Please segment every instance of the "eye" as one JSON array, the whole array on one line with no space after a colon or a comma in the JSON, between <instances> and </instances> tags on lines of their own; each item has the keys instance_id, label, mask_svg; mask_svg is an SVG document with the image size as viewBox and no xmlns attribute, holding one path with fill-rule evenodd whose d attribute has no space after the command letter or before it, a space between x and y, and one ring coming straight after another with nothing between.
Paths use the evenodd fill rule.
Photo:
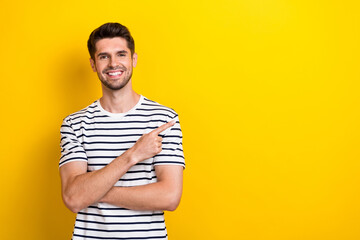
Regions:
<instances>
[{"instance_id":1,"label":"eye","mask_svg":"<svg viewBox=\"0 0 360 240\"><path fill-rule=\"evenodd\" d=\"M107 59L109 57L106 55L100 55L99 58L101 60Z\"/></svg>"},{"instance_id":2,"label":"eye","mask_svg":"<svg viewBox=\"0 0 360 240\"><path fill-rule=\"evenodd\" d=\"M118 56L123 57L127 55L124 53L119 53Z\"/></svg>"}]
</instances>

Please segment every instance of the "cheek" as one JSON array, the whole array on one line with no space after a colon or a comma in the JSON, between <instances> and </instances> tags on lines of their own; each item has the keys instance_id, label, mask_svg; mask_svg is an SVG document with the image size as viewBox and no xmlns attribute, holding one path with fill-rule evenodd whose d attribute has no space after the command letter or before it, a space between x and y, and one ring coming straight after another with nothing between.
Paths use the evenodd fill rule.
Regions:
<instances>
[{"instance_id":1,"label":"cheek","mask_svg":"<svg viewBox=\"0 0 360 240\"><path fill-rule=\"evenodd\" d=\"M99 72L101 73L104 69L104 65L103 67L104 64L98 63L95 65L94 66L94 71Z\"/></svg>"}]
</instances>

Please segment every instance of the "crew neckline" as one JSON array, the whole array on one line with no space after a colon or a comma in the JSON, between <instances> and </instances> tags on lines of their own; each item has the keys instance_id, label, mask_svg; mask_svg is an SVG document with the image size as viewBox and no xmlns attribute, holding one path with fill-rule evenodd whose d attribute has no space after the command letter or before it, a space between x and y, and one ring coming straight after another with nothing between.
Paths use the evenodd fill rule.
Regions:
<instances>
[{"instance_id":1,"label":"crew neckline","mask_svg":"<svg viewBox=\"0 0 360 240\"><path fill-rule=\"evenodd\" d=\"M129 111L122 113L112 113L106 110L101 106L100 100L99 98L96 102L97 107L99 108L101 112L111 117L118 118L124 117L126 115L136 110L137 107L140 106L143 101L144 98L141 94L140 97L138 101Z\"/></svg>"}]
</instances>

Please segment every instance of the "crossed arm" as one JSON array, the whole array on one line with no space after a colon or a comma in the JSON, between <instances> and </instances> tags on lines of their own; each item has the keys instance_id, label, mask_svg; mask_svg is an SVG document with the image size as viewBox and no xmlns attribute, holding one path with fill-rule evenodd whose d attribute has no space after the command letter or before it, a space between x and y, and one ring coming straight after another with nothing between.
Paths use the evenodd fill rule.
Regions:
<instances>
[{"instance_id":1,"label":"crossed arm","mask_svg":"<svg viewBox=\"0 0 360 240\"><path fill-rule=\"evenodd\" d=\"M144 135L138 140L134 146L115 159L110 164L99 170L91 172L87 172L87 163L78 161L67 163L60 168L60 173L62 185L62 196L65 204L72 212L77 212L96 202L103 202L134 210L175 210L180 201L182 190L182 166L156 166L155 169L158 182L146 185L131 187L114 187L114 185L132 166L141 161L155 155L161 151L161 145L162 139L157 135L162 131L172 126L175 122L170 122L163 125L149 133Z\"/></svg>"}]
</instances>

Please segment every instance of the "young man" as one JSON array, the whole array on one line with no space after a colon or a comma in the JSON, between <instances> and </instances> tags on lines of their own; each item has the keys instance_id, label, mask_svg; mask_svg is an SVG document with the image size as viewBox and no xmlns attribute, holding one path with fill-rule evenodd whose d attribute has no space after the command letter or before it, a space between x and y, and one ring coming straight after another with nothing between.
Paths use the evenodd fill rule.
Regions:
<instances>
[{"instance_id":1,"label":"young man","mask_svg":"<svg viewBox=\"0 0 360 240\"><path fill-rule=\"evenodd\" d=\"M61 158L59 163L62 186L62 195L65 205L77 215L72 239L168 239L164 219L164 210L173 211L178 207L182 193L182 173L185 165L182 147L182 136L178 116L175 111L150 100L136 93L132 87L132 72L137 62L137 56L134 50L134 40L126 27L117 23L107 23L94 30L89 37L88 45L91 67L97 74L101 82L103 96L87 107L65 118L61 127Z\"/></svg>"}]
</instances>

